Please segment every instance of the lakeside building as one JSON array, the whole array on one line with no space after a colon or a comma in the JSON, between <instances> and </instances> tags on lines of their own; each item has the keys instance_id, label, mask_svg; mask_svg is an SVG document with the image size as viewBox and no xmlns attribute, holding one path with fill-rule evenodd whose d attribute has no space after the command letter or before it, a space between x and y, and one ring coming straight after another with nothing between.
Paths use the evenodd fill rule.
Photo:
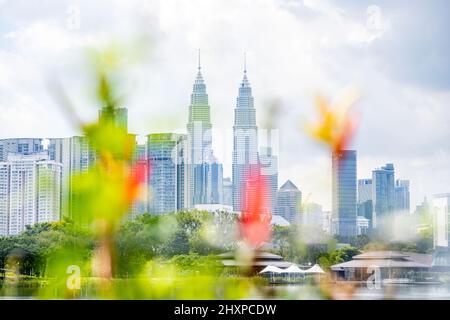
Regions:
<instances>
[{"instance_id":1,"label":"lakeside building","mask_svg":"<svg viewBox=\"0 0 450 320\"><path fill-rule=\"evenodd\" d=\"M397 281L403 283L411 283L425 280L431 270L433 258L431 254L424 254L408 252L382 251L373 251L354 256L351 261L337 264L331 266L332 276L333 280L356 281L367 281L370 276L374 277L374 273L378 272L377 276L380 281L387 282Z\"/></svg>"}]
</instances>

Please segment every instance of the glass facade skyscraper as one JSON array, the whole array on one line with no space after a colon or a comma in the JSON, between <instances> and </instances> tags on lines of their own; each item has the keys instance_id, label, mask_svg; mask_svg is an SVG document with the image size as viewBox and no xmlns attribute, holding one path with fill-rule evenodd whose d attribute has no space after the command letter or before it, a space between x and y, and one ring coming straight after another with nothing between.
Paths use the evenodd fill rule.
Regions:
<instances>
[{"instance_id":1,"label":"glass facade skyscraper","mask_svg":"<svg viewBox=\"0 0 450 320\"><path fill-rule=\"evenodd\" d=\"M331 229L333 235L337 235L346 238L355 237L357 233L357 169L356 150L342 150L333 153L332 160L332 218Z\"/></svg>"},{"instance_id":2,"label":"glass facade skyscraper","mask_svg":"<svg viewBox=\"0 0 450 320\"><path fill-rule=\"evenodd\" d=\"M207 204L212 202L211 195L211 169L210 165L212 162L212 138L211 131L212 125L210 119L210 108L206 91L206 86L201 71L200 61L199 59L198 72L193 87L193 91L191 95L191 102L189 108L189 118L187 126L187 150L186 159L187 177L186 196L184 206L187 208L193 208L197 204Z\"/></svg>"},{"instance_id":3,"label":"glass facade skyscraper","mask_svg":"<svg viewBox=\"0 0 450 320\"><path fill-rule=\"evenodd\" d=\"M244 69L244 76L239 88L235 111L235 116L233 130L233 145L232 168L233 196L233 207L234 211L240 211L242 207L245 207L243 201L247 197L243 194L246 175L250 175L259 174L258 143L258 136L256 122L256 114L254 106L254 99L252 95L252 89L248 80L246 67Z\"/></svg>"},{"instance_id":4,"label":"glass facade skyscraper","mask_svg":"<svg viewBox=\"0 0 450 320\"><path fill-rule=\"evenodd\" d=\"M389 163L384 166L380 168L373 170L372 175L373 218L372 224L374 228L377 228L381 219L394 211L395 201L395 185L394 168L393 164Z\"/></svg>"},{"instance_id":5,"label":"glass facade skyscraper","mask_svg":"<svg viewBox=\"0 0 450 320\"><path fill-rule=\"evenodd\" d=\"M183 171L178 167L182 165L179 161L179 148L181 148L184 136L172 133L162 133L158 134L149 134L147 142L148 157L149 165L152 167L149 179L148 211L153 214L160 214L177 211L179 203L179 193L182 192L180 183L179 174Z\"/></svg>"}]
</instances>

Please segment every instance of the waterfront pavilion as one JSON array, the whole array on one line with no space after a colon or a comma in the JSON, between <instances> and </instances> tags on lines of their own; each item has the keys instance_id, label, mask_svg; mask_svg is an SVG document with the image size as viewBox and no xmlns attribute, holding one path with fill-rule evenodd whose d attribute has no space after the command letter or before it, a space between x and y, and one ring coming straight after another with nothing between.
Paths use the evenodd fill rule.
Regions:
<instances>
[{"instance_id":1,"label":"waterfront pavilion","mask_svg":"<svg viewBox=\"0 0 450 320\"><path fill-rule=\"evenodd\" d=\"M366 281L376 270L380 271L381 280L392 280L396 279L410 282L414 282L424 277L430 270L431 266L430 255L414 253L408 253L389 251L373 251L354 256L353 260L331 266L334 280L359 281Z\"/></svg>"}]
</instances>

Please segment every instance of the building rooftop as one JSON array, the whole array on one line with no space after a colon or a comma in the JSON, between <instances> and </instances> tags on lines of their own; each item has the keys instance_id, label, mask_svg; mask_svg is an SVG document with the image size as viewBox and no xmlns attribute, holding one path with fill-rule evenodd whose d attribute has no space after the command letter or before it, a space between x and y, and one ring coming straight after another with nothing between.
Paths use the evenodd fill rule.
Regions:
<instances>
[{"instance_id":1,"label":"building rooftop","mask_svg":"<svg viewBox=\"0 0 450 320\"><path fill-rule=\"evenodd\" d=\"M371 251L353 257L353 260L346 262L334 265L330 268L334 271L338 271L347 268L367 268L372 266L376 266L382 268L400 268L404 267L411 268L430 268L432 261L432 255L410 252L384 251Z\"/></svg>"},{"instance_id":2,"label":"building rooftop","mask_svg":"<svg viewBox=\"0 0 450 320\"><path fill-rule=\"evenodd\" d=\"M281 226L289 226L290 224L286 219L279 215L277 215L273 214L271 220L270 224L272 225Z\"/></svg>"},{"instance_id":3,"label":"building rooftop","mask_svg":"<svg viewBox=\"0 0 450 320\"><path fill-rule=\"evenodd\" d=\"M299 190L295 185L294 183L289 180L288 180L280 187L280 191L299 191Z\"/></svg>"}]
</instances>

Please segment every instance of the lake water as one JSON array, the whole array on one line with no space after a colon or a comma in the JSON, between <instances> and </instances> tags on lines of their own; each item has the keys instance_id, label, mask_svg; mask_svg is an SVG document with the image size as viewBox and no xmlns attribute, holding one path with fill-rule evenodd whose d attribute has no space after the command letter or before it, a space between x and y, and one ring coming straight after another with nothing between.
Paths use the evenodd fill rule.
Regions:
<instances>
[{"instance_id":1,"label":"lake water","mask_svg":"<svg viewBox=\"0 0 450 320\"><path fill-rule=\"evenodd\" d=\"M353 287L347 287L344 285L330 285L321 290L318 286L312 285L305 285L300 284L296 285L282 285L272 286L278 295L288 299L324 299L327 295L323 293L331 293L334 299L370 300L391 299L407 300L411 299L428 300L450 300L450 285L446 284L421 284L385 285L380 288L369 288L365 285L361 285Z\"/></svg>"},{"instance_id":2,"label":"lake water","mask_svg":"<svg viewBox=\"0 0 450 320\"><path fill-rule=\"evenodd\" d=\"M311 284L285 284L283 285L273 285L266 287L257 296L248 298L265 298L269 297L285 299L315 300L320 299L325 299L327 296L335 299L370 300L389 299L395 299L404 300L415 299L424 300L428 299L435 300L450 300L450 284L424 284L385 285L378 289L374 288L369 288L364 285L354 286L329 284L321 287ZM35 299L36 288L16 288L14 293L6 291L0 290L0 299Z\"/></svg>"}]
</instances>

